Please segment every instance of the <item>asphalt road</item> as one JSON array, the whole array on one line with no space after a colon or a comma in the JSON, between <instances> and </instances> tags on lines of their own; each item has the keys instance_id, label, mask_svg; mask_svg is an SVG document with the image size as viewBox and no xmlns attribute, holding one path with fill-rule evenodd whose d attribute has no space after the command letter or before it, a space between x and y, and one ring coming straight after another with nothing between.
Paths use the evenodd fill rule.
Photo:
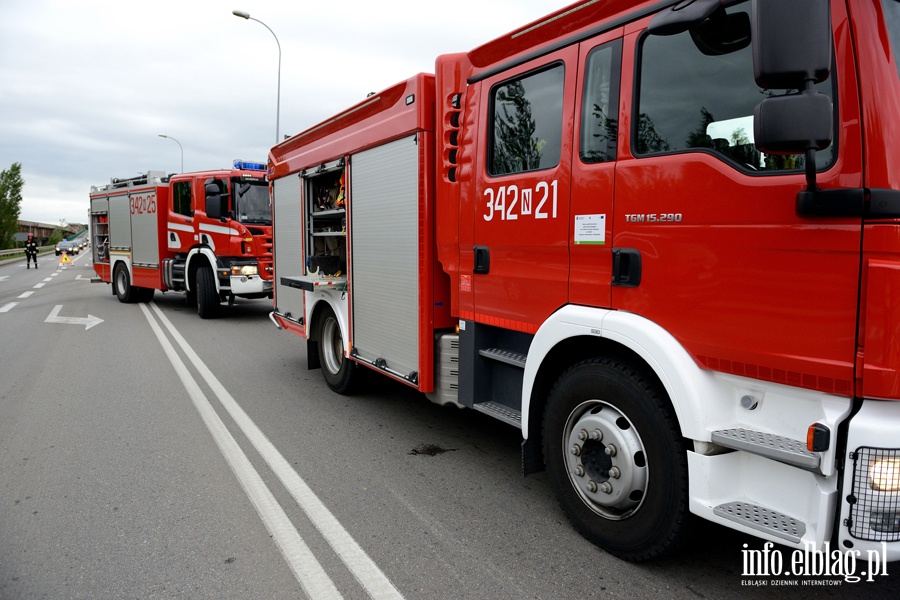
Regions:
<instances>
[{"instance_id":1,"label":"asphalt road","mask_svg":"<svg viewBox=\"0 0 900 600\"><path fill-rule=\"evenodd\" d=\"M405 598L409 599L728 598L897 598L900 594L900 564L889 564L889 575L853 583L835 577L765 578L743 576L742 550L762 548L759 541L710 524L699 524L690 543L673 557L640 566L617 560L584 540L568 525L542 474L521 477L518 431L479 413L435 406L409 388L373 376L361 395L339 397L328 390L318 371L307 371L304 341L271 325L269 301L239 301L217 320L203 321L185 307L181 296L157 293L149 305L120 305L106 284L91 284L89 256L83 254L62 270L53 256L43 258L40 270L26 269L22 260L0 266L0 599L135 598Z\"/></svg>"}]
</instances>

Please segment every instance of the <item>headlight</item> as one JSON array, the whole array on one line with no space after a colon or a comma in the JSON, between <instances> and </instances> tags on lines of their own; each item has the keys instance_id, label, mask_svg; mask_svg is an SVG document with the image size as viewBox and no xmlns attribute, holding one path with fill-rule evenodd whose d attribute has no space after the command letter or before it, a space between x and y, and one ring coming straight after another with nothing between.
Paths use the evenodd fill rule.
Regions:
<instances>
[{"instance_id":1,"label":"headlight","mask_svg":"<svg viewBox=\"0 0 900 600\"><path fill-rule=\"evenodd\" d=\"M232 265L231 270L232 275L241 276L253 276L258 275L258 265Z\"/></svg>"},{"instance_id":2,"label":"headlight","mask_svg":"<svg viewBox=\"0 0 900 600\"><path fill-rule=\"evenodd\" d=\"M871 465L869 469L869 483L871 488L877 491L893 492L900 491L900 460L896 459L886 459L884 460L875 460Z\"/></svg>"}]
</instances>

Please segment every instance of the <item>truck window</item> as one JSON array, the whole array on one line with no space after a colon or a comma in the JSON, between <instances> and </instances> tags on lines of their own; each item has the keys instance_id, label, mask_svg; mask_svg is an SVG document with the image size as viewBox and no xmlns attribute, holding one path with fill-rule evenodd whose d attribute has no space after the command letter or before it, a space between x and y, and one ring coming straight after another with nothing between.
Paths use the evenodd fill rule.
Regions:
<instances>
[{"instance_id":1,"label":"truck window","mask_svg":"<svg viewBox=\"0 0 900 600\"><path fill-rule=\"evenodd\" d=\"M638 156L695 149L715 153L740 169L751 172L797 170L803 169L805 160L803 155L763 155L753 144L753 110L764 96L775 93L757 86L754 79L749 33L749 2L745 1L727 8L727 14L748 13L747 30L733 31L734 40L726 39L721 30L707 24L686 32L670 36L645 36L641 43L637 108L637 118L633 119L632 146L634 154ZM817 153L817 167L821 170L834 162L836 139L830 148ZM832 88L834 76L816 88L833 98Z\"/></svg>"},{"instance_id":2,"label":"truck window","mask_svg":"<svg viewBox=\"0 0 900 600\"><path fill-rule=\"evenodd\" d=\"M887 24L890 41L893 51L895 63L898 71L898 76L900 76L900 1L896 0L882 0L886 25Z\"/></svg>"},{"instance_id":3,"label":"truck window","mask_svg":"<svg viewBox=\"0 0 900 600\"><path fill-rule=\"evenodd\" d=\"M237 179L231 183L234 191L234 199L233 204L236 219L242 223L263 224L271 224L271 213L269 203L268 185L265 181L253 182Z\"/></svg>"},{"instance_id":4,"label":"truck window","mask_svg":"<svg viewBox=\"0 0 900 600\"><path fill-rule=\"evenodd\" d=\"M191 216L191 181L180 181L174 183L172 187L172 209L174 213L186 216Z\"/></svg>"},{"instance_id":5,"label":"truck window","mask_svg":"<svg viewBox=\"0 0 900 600\"><path fill-rule=\"evenodd\" d=\"M489 170L491 175L502 175L551 168L559 163L561 149L564 78L564 65L558 64L547 69L505 82L495 87L492 92L492 103L491 144Z\"/></svg>"},{"instance_id":6,"label":"truck window","mask_svg":"<svg viewBox=\"0 0 900 600\"><path fill-rule=\"evenodd\" d=\"M621 48L621 41L618 40L593 49L589 54L586 63L581 125L580 157L584 162L591 163L612 161L616 158L617 118Z\"/></svg>"}]
</instances>

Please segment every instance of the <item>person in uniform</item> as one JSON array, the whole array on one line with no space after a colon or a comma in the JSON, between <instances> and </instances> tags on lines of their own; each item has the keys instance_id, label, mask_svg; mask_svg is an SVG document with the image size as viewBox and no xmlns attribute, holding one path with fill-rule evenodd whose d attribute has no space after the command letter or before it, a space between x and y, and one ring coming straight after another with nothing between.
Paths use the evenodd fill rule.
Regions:
<instances>
[{"instance_id":1,"label":"person in uniform","mask_svg":"<svg viewBox=\"0 0 900 600\"><path fill-rule=\"evenodd\" d=\"M38 245L34 238L33 233L28 233L25 249L27 267L29 270L32 259L34 262L36 270L38 267L37 259L38 249Z\"/></svg>"}]
</instances>

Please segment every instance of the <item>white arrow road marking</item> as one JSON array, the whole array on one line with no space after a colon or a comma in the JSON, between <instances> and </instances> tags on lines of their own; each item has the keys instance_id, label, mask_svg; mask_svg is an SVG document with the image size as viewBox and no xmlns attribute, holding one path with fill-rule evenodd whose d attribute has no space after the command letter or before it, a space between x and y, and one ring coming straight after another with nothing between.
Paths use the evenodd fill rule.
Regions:
<instances>
[{"instance_id":1,"label":"white arrow road marking","mask_svg":"<svg viewBox=\"0 0 900 600\"><path fill-rule=\"evenodd\" d=\"M12 308L18 304L18 303L14 302L10 302L0 307L0 313L2 313L9 312Z\"/></svg>"},{"instance_id":2,"label":"white arrow road marking","mask_svg":"<svg viewBox=\"0 0 900 600\"><path fill-rule=\"evenodd\" d=\"M103 322L103 319L90 315L86 318L76 317L60 317L58 315L63 305L56 305L49 315L45 320L46 323L57 323L81 325L85 325L85 331L96 325Z\"/></svg>"}]
</instances>

